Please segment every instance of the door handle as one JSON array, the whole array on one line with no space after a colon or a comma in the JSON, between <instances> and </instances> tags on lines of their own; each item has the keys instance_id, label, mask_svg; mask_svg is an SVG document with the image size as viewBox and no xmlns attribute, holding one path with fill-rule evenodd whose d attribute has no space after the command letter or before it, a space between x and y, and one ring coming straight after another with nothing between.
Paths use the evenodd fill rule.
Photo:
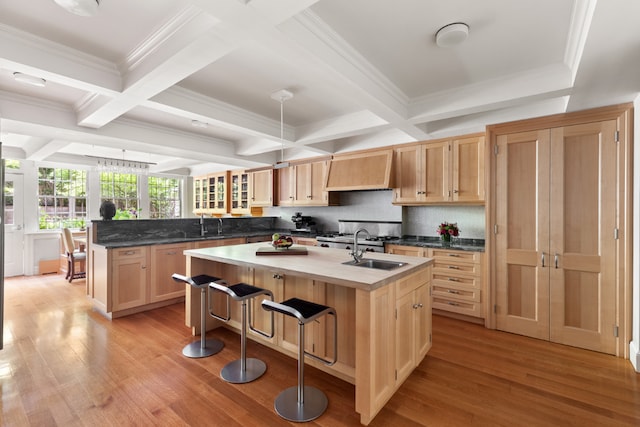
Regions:
<instances>
[{"instance_id":1,"label":"door handle","mask_svg":"<svg viewBox=\"0 0 640 427\"><path fill-rule=\"evenodd\" d=\"M558 268L559 258L559 254L557 253L555 253L554 258L554 262L556 270Z\"/></svg>"},{"instance_id":2,"label":"door handle","mask_svg":"<svg viewBox=\"0 0 640 427\"><path fill-rule=\"evenodd\" d=\"M546 253L542 252L541 259L541 267L544 268L545 266L545 254Z\"/></svg>"}]
</instances>

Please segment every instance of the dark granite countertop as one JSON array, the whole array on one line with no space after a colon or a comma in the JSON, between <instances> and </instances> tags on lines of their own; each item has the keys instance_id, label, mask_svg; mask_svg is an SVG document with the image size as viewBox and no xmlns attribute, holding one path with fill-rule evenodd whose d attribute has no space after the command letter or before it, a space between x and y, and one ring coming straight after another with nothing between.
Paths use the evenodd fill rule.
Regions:
<instances>
[{"instance_id":1,"label":"dark granite countertop","mask_svg":"<svg viewBox=\"0 0 640 427\"><path fill-rule=\"evenodd\" d=\"M252 238L250 237L269 236L276 232L281 234L290 235L298 237L316 237L308 233L293 233L289 230L261 230L259 231L250 231L233 233L217 234L208 234L203 237L199 236L171 237L156 237L146 240L139 240L123 241L103 243L93 243L96 245L102 246L108 249L124 248L128 247L145 246L181 243L185 243L203 241L228 239L241 237Z\"/></svg>"},{"instance_id":2,"label":"dark granite countertop","mask_svg":"<svg viewBox=\"0 0 640 427\"><path fill-rule=\"evenodd\" d=\"M395 240L389 244L392 244L431 248L441 248L445 247L439 237L431 236L408 236L404 235L400 240ZM485 243L484 239L466 239L460 238L453 241L447 248L458 250L480 252L484 252L484 247Z\"/></svg>"}]
</instances>

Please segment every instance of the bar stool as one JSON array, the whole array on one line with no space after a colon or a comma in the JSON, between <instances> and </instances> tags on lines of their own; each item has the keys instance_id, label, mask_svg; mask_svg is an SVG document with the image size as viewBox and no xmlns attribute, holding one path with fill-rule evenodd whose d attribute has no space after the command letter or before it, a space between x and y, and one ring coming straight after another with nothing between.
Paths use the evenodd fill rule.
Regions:
<instances>
[{"instance_id":1,"label":"bar stool","mask_svg":"<svg viewBox=\"0 0 640 427\"><path fill-rule=\"evenodd\" d=\"M273 294L271 291L253 286L245 283L240 283L230 286L226 286L218 282L209 283L209 288L222 293L226 294L226 303L227 309L226 316L217 315L212 308L211 299L212 292L209 293L209 314L216 319L226 322L230 321L230 298L235 300L241 302L242 313L241 320L241 355L240 359L230 362L224 366L220 374L223 380L232 383L248 383L262 376L266 370L266 365L262 360L246 357L246 347L247 323L251 331L267 338L272 338L274 334L274 319L273 312L271 312L271 330L270 335L253 327L251 320L251 305L247 301L260 295L264 295L269 297L273 302Z\"/></svg>"},{"instance_id":2,"label":"bar stool","mask_svg":"<svg viewBox=\"0 0 640 427\"><path fill-rule=\"evenodd\" d=\"M304 385L304 354L328 365L333 365L337 360L337 316L334 308L295 298L291 298L280 303L276 303L268 300L262 300L262 306L265 310L276 311L285 315L295 317L298 321L298 385L286 389L279 394L275 400L274 407L279 416L287 420L297 422L306 422L318 418L326 409L328 405L328 400L325 394L317 388ZM324 359L304 350L304 325L324 315L332 315L334 319L334 354L331 360Z\"/></svg>"},{"instance_id":3,"label":"bar stool","mask_svg":"<svg viewBox=\"0 0 640 427\"><path fill-rule=\"evenodd\" d=\"M209 283L216 282L224 282L219 278L207 275L200 275L189 277L176 273L171 276L177 282L183 282L192 286L192 287L201 289L201 338L199 342L195 341L185 346L182 352L184 356L192 358L204 358L215 354L221 351L225 343L215 339L206 339L206 306L207 300L206 295Z\"/></svg>"}]
</instances>

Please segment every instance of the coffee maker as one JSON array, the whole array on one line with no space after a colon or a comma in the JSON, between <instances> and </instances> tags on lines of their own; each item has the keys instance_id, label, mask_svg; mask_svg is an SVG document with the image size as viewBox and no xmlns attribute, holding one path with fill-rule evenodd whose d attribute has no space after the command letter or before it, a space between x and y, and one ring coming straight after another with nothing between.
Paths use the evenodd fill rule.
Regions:
<instances>
[{"instance_id":1,"label":"coffee maker","mask_svg":"<svg viewBox=\"0 0 640 427\"><path fill-rule=\"evenodd\" d=\"M290 218L295 225L295 230L291 231L302 232L307 232L312 233L316 232L316 225L311 216L303 216L300 212L296 212L296 214Z\"/></svg>"}]
</instances>

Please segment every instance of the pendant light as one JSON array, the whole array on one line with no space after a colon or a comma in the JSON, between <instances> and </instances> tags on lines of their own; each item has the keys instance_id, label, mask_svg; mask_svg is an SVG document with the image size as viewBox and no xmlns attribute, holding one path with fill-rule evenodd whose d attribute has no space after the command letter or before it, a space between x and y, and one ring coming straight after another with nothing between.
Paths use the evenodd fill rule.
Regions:
<instances>
[{"instance_id":1,"label":"pendant light","mask_svg":"<svg viewBox=\"0 0 640 427\"><path fill-rule=\"evenodd\" d=\"M281 161L273 165L274 169L281 169L289 166L289 163L284 161L284 102L293 98L293 93L284 89L272 93L271 98L280 102L280 125L281 123L280 131L281 153Z\"/></svg>"},{"instance_id":2,"label":"pendant light","mask_svg":"<svg viewBox=\"0 0 640 427\"><path fill-rule=\"evenodd\" d=\"M57 4L69 12L81 16L94 16L97 14L100 3L100 0L54 0Z\"/></svg>"}]
</instances>

